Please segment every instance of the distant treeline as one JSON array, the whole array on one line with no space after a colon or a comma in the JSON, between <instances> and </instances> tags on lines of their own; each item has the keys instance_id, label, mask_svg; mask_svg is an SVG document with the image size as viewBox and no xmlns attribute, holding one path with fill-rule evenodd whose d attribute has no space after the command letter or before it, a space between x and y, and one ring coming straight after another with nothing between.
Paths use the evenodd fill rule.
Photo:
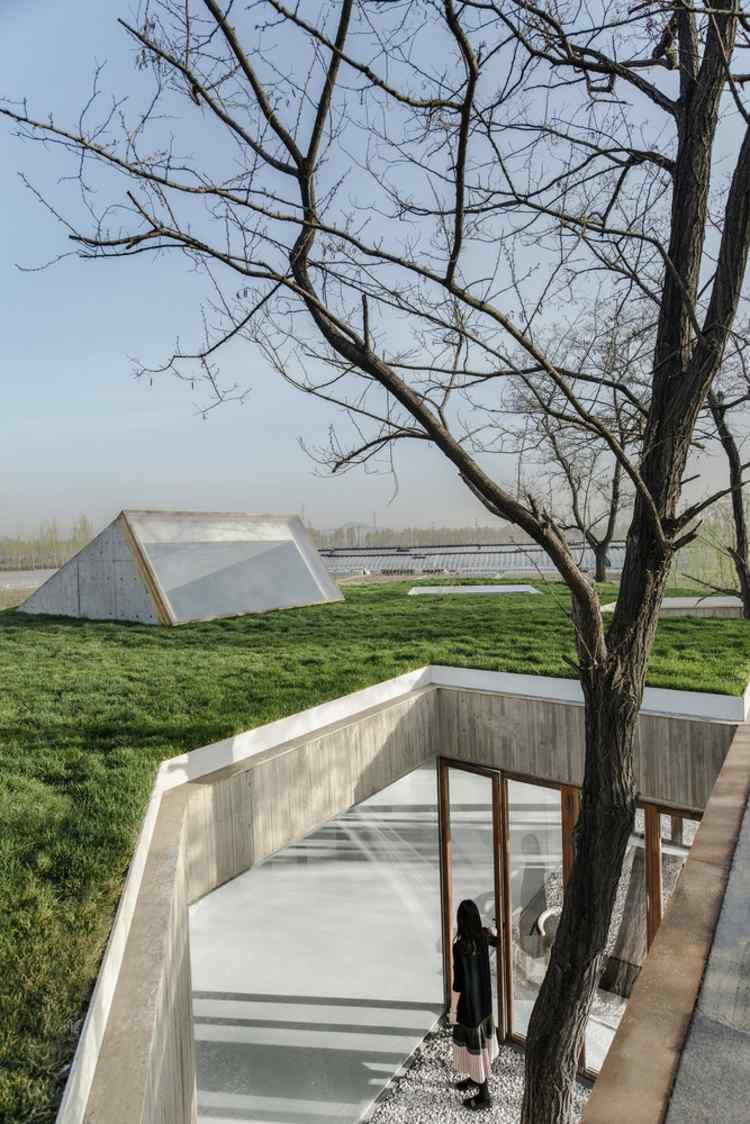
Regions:
<instances>
[{"instance_id":1,"label":"distant treeline","mask_svg":"<svg viewBox=\"0 0 750 1124\"><path fill-rule=\"evenodd\" d=\"M470 543L507 543L528 541L525 536L509 528L473 525L461 528L432 526L426 527L411 527L399 530L385 527L377 528L362 524L350 524L335 529L322 531L310 526L306 527L319 547L427 546L444 544L455 545ZM94 539L95 531L90 520L84 514L67 532L61 528L56 520L44 525L32 536L0 537L0 570L57 568Z\"/></svg>"},{"instance_id":2,"label":"distant treeline","mask_svg":"<svg viewBox=\"0 0 750 1124\"><path fill-rule=\"evenodd\" d=\"M61 529L55 520L41 527L34 536L0 537L0 569L5 570L28 569L50 569L59 567L91 541L94 536L94 529L90 520L84 515L66 532Z\"/></svg>"},{"instance_id":3,"label":"distant treeline","mask_svg":"<svg viewBox=\"0 0 750 1124\"><path fill-rule=\"evenodd\" d=\"M531 541L517 529L499 525L491 526L472 525L458 528L433 525L429 527L409 527L398 530L386 527L380 528L362 524L350 524L331 530L321 531L308 526L308 530L317 546L323 548L346 547L420 546L495 543L523 543Z\"/></svg>"},{"instance_id":4,"label":"distant treeline","mask_svg":"<svg viewBox=\"0 0 750 1124\"><path fill-rule=\"evenodd\" d=\"M518 529L500 525L486 526L475 524L457 528L436 525L398 529L361 524L349 524L330 530L319 530L308 525L307 528L316 544L321 548L352 547L458 545L474 543L524 543L530 541ZM57 568L94 539L95 531L89 518L83 515L66 532L54 519L32 536L0 537L0 570ZM690 576L718 585L730 587L735 585L734 567L726 549L734 540L730 503L726 500L717 504L704 518L697 542L679 554L672 568L673 581Z\"/></svg>"}]
</instances>

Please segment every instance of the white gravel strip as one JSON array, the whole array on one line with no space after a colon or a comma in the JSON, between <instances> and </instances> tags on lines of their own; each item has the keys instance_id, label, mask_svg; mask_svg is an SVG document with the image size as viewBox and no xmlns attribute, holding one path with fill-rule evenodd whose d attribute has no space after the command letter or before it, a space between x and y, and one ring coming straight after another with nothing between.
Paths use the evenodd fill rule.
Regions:
<instances>
[{"instance_id":1,"label":"white gravel strip","mask_svg":"<svg viewBox=\"0 0 750 1124\"><path fill-rule=\"evenodd\" d=\"M427 1037L404 1068L383 1092L365 1120L366 1124L465 1124L474 1117L489 1124L518 1124L522 1105L524 1061L522 1052L509 1046L502 1046L493 1068L493 1076L490 1081L491 1107L475 1114L463 1108L463 1099L473 1095L474 1090L462 1094L451 1087L458 1077L452 1064L450 1028L440 1027ZM576 1088L573 1123L580 1121L590 1089L579 1082Z\"/></svg>"}]
</instances>

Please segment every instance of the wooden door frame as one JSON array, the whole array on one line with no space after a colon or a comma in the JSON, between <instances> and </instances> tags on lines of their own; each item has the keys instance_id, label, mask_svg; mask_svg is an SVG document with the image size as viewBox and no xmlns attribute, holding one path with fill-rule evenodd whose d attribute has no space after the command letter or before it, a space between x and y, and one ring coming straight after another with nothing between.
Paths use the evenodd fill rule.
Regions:
<instances>
[{"instance_id":1,"label":"wooden door frame","mask_svg":"<svg viewBox=\"0 0 750 1124\"><path fill-rule=\"evenodd\" d=\"M441 919L444 983L446 1009L450 1006L452 987L452 957L454 904L452 832L450 818L450 787L449 770L453 768L485 777L491 784L491 814L493 845L493 876L496 924L498 939L496 951L497 998L496 1020L498 1041L505 1041L507 1034L507 1015L508 1009L505 966L508 961L505 927L502 921L504 910L503 842L504 836L503 815L501 803L502 779L499 771L483 766L438 756L438 814L440 849Z\"/></svg>"},{"instance_id":2,"label":"wooden door frame","mask_svg":"<svg viewBox=\"0 0 750 1124\"><path fill-rule=\"evenodd\" d=\"M508 789L509 782L521 783L536 787L557 790L560 795L560 835L563 890L567 885L572 867L573 852L572 835L580 809L580 788L555 781L550 782L502 770L500 774L502 779L505 827L503 862L506 880L506 900L508 940L508 949L512 949L512 915L510 886L511 870L510 821ZM506 958L508 1010L507 1021L507 1041L518 1046L525 1046L526 1036L514 1030L512 1013L513 975L512 952ZM585 1043L578 1071L581 1075L590 1076L585 1067Z\"/></svg>"},{"instance_id":3,"label":"wooden door frame","mask_svg":"<svg viewBox=\"0 0 750 1124\"><path fill-rule=\"evenodd\" d=\"M494 864L494 887L498 938L497 955L497 1033L499 1042L525 1046L525 1036L513 1030L512 1007L513 983L512 956L512 916L510 882L511 863L508 782L513 781L560 791L562 866L564 888L569 880L573 857L572 835L580 810L580 787L553 780L541 779L513 771L474 763L441 755L437 760L438 814L440 849L440 872L444 982L446 1009L451 1005L453 920L454 907L452 869L453 857L450 818L450 791L449 772L450 768L485 776L492 784L492 821ZM638 807L644 811L644 838L646 883L647 943L650 948L663 916L661 815L700 821L701 813L693 809L679 808L647 801L638 801ZM586 1067L585 1039L578 1074L593 1081L599 1073Z\"/></svg>"}]
</instances>

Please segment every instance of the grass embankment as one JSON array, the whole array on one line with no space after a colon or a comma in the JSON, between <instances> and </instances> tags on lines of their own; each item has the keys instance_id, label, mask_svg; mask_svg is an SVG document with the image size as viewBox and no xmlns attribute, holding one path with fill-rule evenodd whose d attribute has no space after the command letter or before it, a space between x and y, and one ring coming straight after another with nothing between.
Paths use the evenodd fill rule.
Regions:
<instances>
[{"instance_id":1,"label":"grass embankment","mask_svg":"<svg viewBox=\"0 0 750 1124\"><path fill-rule=\"evenodd\" d=\"M431 662L546 675L572 676L567 659L575 654L566 592L560 585L542 584L543 595L502 599L405 597L411 582L346 588L346 603L169 629L0 614L0 1122L51 1122L126 869L157 764L163 759ZM652 685L729 693L741 693L750 673L750 630L743 621L669 619L661 623L648 679Z\"/></svg>"}]
</instances>

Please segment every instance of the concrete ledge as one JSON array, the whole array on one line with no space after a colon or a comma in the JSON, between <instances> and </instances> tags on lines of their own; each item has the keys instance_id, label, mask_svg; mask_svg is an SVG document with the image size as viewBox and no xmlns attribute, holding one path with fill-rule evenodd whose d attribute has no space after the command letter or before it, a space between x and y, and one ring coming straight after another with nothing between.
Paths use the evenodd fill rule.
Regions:
<instances>
[{"instance_id":1,"label":"concrete ledge","mask_svg":"<svg viewBox=\"0 0 750 1124\"><path fill-rule=\"evenodd\" d=\"M471 585L449 586L415 586L410 589L408 595L413 596L425 595L430 596L447 596L476 595L491 596L515 594L521 593L526 594L538 595L539 591L529 585L509 585Z\"/></svg>"},{"instance_id":2,"label":"concrete ledge","mask_svg":"<svg viewBox=\"0 0 750 1124\"><path fill-rule=\"evenodd\" d=\"M746 1124L749 1116L748 1095L750 1079L750 809L749 804L745 809L697 1004L682 1054L668 1114L668 1124L711 1124L720 1115L723 1124ZM734 820L732 809L725 809L726 818ZM715 863L721 862L716 845Z\"/></svg>"},{"instance_id":3,"label":"concrete ledge","mask_svg":"<svg viewBox=\"0 0 750 1124\"><path fill-rule=\"evenodd\" d=\"M331 723L348 720L368 708L403 697L411 691L431 685L448 689L481 691L490 694L566 703L583 707L583 696L579 681L572 679L470 669L439 665L428 665L389 680L252 729L162 762L157 777L157 788L162 791L201 777L275 747L294 738L306 736ZM750 707L750 686L742 697L646 687L640 713L715 722L737 723L744 721Z\"/></svg>"},{"instance_id":4,"label":"concrete ledge","mask_svg":"<svg viewBox=\"0 0 750 1124\"><path fill-rule=\"evenodd\" d=\"M643 967L583 1117L584 1124L663 1124L668 1111L678 1067L690 1028L709 957L747 801L750 796L750 728L743 726L737 731L707 805L702 822L658 934ZM723 1119L716 1105L716 1119Z\"/></svg>"},{"instance_id":5,"label":"concrete ledge","mask_svg":"<svg viewBox=\"0 0 750 1124\"><path fill-rule=\"evenodd\" d=\"M733 618L742 618L742 603L739 597L708 595L692 597L668 597L663 599L659 615L663 617ZM616 603L610 603L602 607L603 612L612 613Z\"/></svg>"},{"instance_id":6,"label":"concrete ledge","mask_svg":"<svg viewBox=\"0 0 750 1124\"><path fill-rule=\"evenodd\" d=\"M459 668L441 665L433 665L424 671L430 671L430 681L437 686L456 689L463 688L496 694L509 695L569 703L583 707L583 694L578 680L565 678ZM745 721L750 705L750 687L740 696L721 695L707 692L682 691L664 688L645 687L641 709L641 713L702 720L737 723Z\"/></svg>"},{"instance_id":7,"label":"concrete ledge","mask_svg":"<svg viewBox=\"0 0 750 1124\"><path fill-rule=\"evenodd\" d=\"M307 736L333 723L352 719L366 709L384 704L406 696L410 691L432 685L431 667L424 667L378 684L241 733L234 736L164 761L159 768L156 785L162 791L204 776L237 762L242 762L266 750L275 748L293 739Z\"/></svg>"},{"instance_id":8,"label":"concrete ledge","mask_svg":"<svg viewBox=\"0 0 750 1124\"><path fill-rule=\"evenodd\" d=\"M92 994L56 1119L60 1122L77 1122L83 1120L85 1110L105 1031L136 906L161 801L161 794L154 788L147 807L95 985Z\"/></svg>"},{"instance_id":9,"label":"concrete ledge","mask_svg":"<svg viewBox=\"0 0 750 1124\"><path fill-rule=\"evenodd\" d=\"M196 1119L196 1098L186 882L186 866L183 846L189 793L185 787L161 803L116 988L84 1116L85 1124L114 1124L118 1121L149 1124L164 1120L192 1124Z\"/></svg>"}]
</instances>

